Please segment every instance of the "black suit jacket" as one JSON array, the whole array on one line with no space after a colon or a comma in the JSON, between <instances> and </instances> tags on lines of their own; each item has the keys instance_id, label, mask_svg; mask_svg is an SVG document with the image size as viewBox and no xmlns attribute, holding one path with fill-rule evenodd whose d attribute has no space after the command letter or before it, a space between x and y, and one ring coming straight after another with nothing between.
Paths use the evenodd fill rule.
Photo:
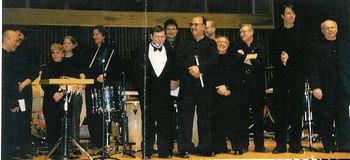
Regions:
<instances>
[{"instance_id":1,"label":"black suit jacket","mask_svg":"<svg viewBox=\"0 0 350 160\"><path fill-rule=\"evenodd\" d=\"M336 96L336 92L338 83L337 70L337 57L339 53L339 48L337 49L338 51L337 55L334 55L333 51L332 51L328 41L323 38L323 39L320 40L313 43L311 47L311 52L309 74L310 85L312 89L319 88L321 89L323 94L323 98L322 99L328 104L334 104Z\"/></svg>"},{"instance_id":2,"label":"black suit jacket","mask_svg":"<svg viewBox=\"0 0 350 160\"><path fill-rule=\"evenodd\" d=\"M343 88L340 89L346 92L339 95L341 96L348 96L343 98L350 100L350 97L348 97L350 94L350 41L347 42L341 42L339 46L339 59L338 63L339 75L342 85Z\"/></svg>"},{"instance_id":3,"label":"black suit jacket","mask_svg":"<svg viewBox=\"0 0 350 160\"><path fill-rule=\"evenodd\" d=\"M166 49L167 61L162 72L158 78L153 68L148 55L150 54L148 53L149 47L149 42L144 49L144 47L140 48L137 53L135 61L136 61L135 66L135 70L136 75L134 76L136 81L137 87L140 97L143 97L144 91L144 80L146 80L146 90L147 96L160 95L169 96L170 92L170 81L176 79L174 74L175 70L174 68L175 64L174 63L174 59L167 50L165 46L164 48ZM144 74L144 69L146 69L146 74Z\"/></svg>"}]
</instances>

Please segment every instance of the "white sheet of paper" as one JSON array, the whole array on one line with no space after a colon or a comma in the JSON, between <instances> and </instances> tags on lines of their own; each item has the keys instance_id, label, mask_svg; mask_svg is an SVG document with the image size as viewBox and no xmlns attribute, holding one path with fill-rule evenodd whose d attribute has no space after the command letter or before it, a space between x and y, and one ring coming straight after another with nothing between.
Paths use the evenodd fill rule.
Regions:
<instances>
[{"instance_id":1,"label":"white sheet of paper","mask_svg":"<svg viewBox=\"0 0 350 160\"><path fill-rule=\"evenodd\" d=\"M26 99L19 99L18 101L20 109L22 112L26 111L25 100Z\"/></svg>"},{"instance_id":2,"label":"white sheet of paper","mask_svg":"<svg viewBox=\"0 0 350 160\"><path fill-rule=\"evenodd\" d=\"M176 88L178 89L172 90L170 91L170 95L173 96L178 97L179 92L179 88L181 87Z\"/></svg>"}]
</instances>

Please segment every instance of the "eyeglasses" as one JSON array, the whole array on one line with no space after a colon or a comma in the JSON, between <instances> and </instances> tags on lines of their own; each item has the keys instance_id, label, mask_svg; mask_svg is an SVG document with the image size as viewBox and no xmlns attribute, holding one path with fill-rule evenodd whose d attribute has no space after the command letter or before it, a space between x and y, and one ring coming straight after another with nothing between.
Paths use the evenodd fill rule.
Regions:
<instances>
[{"instance_id":1,"label":"eyeglasses","mask_svg":"<svg viewBox=\"0 0 350 160\"><path fill-rule=\"evenodd\" d=\"M192 26L196 27L200 25L204 25L200 23L189 23L189 26L192 27Z\"/></svg>"}]
</instances>

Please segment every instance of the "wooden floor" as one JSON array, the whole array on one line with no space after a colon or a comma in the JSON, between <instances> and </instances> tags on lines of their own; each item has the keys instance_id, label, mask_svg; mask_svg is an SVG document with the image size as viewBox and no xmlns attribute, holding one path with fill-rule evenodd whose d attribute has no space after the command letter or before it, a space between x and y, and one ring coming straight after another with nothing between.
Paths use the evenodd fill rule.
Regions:
<instances>
[{"instance_id":1,"label":"wooden floor","mask_svg":"<svg viewBox=\"0 0 350 160\"><path fill-rule=\"evenodd\" d=\"M265 153L261 153L253 152L254 148L252 141L248 152L242 155L238 156L232 154L226 153L228 154L218 154L214 156L216 157L202 157L194 155L190 155L190 159L245 159L350 159L350 153L343 153L337 152L333 154L327 154L320 151L321 152L311 152L306 149L304 154L294 154L290 153L274 154L270 153L272 152ZM141 159L142 155L141 152L138 152L134 154L137 158L132 158L128 156L120 154L115 154L111 156L122 160L132 160ZM265 139L265 145L267 149L272 150L273 149L275 145L275 141L271 139ZM322 146L321 143L317 142L313 144L313 147L319 150L322 150ZM34 160L44 160L45 156L43 155L38 157L34 157ZM150 158L155 159L162 159L157 157L157 154L155 154ZM301 143L306 146L308 145L307 140L305 140ZM86 156L82 156L78 159L87 159L87 157ZM181 159L183 158L178 158L174 156L173 157L172 159Z\"/></svg>"}]
</instances>

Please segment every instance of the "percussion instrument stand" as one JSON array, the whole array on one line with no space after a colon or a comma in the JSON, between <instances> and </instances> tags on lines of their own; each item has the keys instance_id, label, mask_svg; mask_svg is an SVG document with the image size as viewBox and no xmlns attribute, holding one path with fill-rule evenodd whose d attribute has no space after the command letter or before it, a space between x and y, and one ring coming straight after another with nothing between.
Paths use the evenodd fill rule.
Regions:
<instances>
[{"instance_id":1,"label":"percussion instrument stand","mask_svg":"<svg viewBox=\"0 0 350 160\"><path fill-rule=\"evenodd\" d=\"M120 145L123 146L122 154L127 155L133 158L135 158L134 154L133 156L134 151L132 149L132 145L134 145L137 143L133 142L129 142L128 122L127 110L125 101L126 101L125 89L126 87L125 74L126 73L122 72L122 82L118 87L119 105L121 108L121 113L119 121L119 135L116 144L116 150L118 150ZM129 147L129 150L126 149L126 147Z\"/></svg>"},{"instance_id":2,"label":"percussion instrument stand","mask_svg":"<svg viewBox=\"0 0 350 160\"><path fill-rule=\"evenodd\" d=\"M108 154L109 142L108 123L109 123L107 119L106 118L105 113L105 109L109 115L109 111L104 107L106 106L104 101L105 96L103 92L102 95L102 101L101 105L102 111L102 130L103 128L102 135L102 147L103 145L102 151L102 155L99 157L93 158L96 159L104 160L107 159L114 159L119 160L118 158L114 158L112 157ZM105 59L103 59L102 62L102 74L103 78L102 89L102 93L104 88L105 87L105 83L106 71L108 67L108 64L105 69ZM112 53L112 55L114 51L113 49Z\"/></svg>"},{"instance_id":3,"label":"percussion instrument stand","mask_svg":"<svg viewBox=\"0 0 350 160\"><path fill-rule=\"evenodd\" d=\"M62 123L64 127L64 131L61 133L63 134L61 138L59 140L54 146L51 150L46 158L47 159L49 158L62 142L63 148L63 156L59 157L62 159L60 160L66 160L70 159L69 156L69 142L70 142L74 145L83 153L89 158L87 159L91 159L93 158L71 137L70 138L68 131L69 133L68 121L69 123L68 114L68 106L69 98L67 90L68 92L68 85L66 85L66 91L63 91L65 96L64 101L64 115L62 118Z\"/></svg>"},{"instance_id":4,"label":"percussion instrument stand","mask_svg":"<svg viewBox=\"0 0 350 160\"><path fill-rule=\"evenodd\" d=\"M307 117L307 123L306 121L308 128L308 137L309 145L306 147L303 146L303 148L305 148L309 150L309 151L313 151L317 152L318 150L312 147L313 141L313 137L315 136L311 134L313 133L312 126L312 119L311 104L312 95L309 82L306 79L305 86L305 104L307 108L306 119Z\"/></svg>"}]
</instances>

